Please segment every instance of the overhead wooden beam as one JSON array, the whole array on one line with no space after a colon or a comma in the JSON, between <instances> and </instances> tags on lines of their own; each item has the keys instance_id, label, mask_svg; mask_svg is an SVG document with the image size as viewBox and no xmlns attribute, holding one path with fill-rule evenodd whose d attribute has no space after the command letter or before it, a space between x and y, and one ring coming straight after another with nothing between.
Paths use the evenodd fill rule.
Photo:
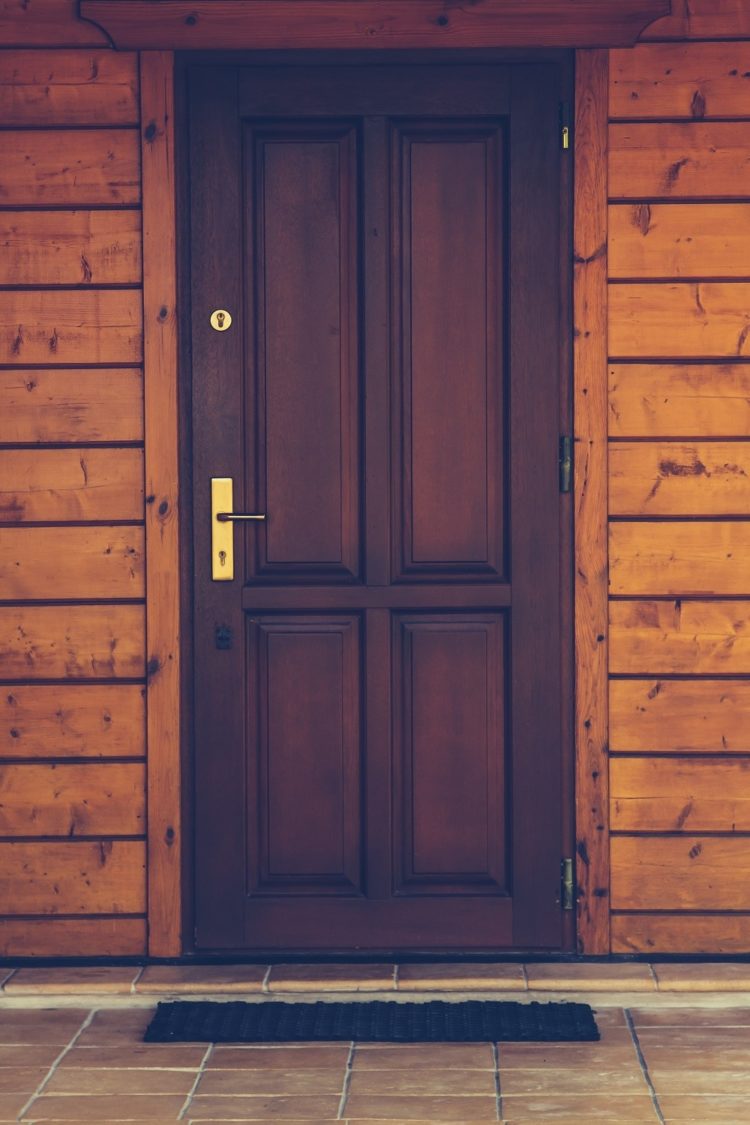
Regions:
<instances>
[{"instance_id":1,"label":"overhead wooden beam","mask_svg":"<svg viewBox=\"0 0 750 1125\"><path fill-rule=\"evenodd\" d=\"M117 48L180 49L217 49L376 48L579 47L631 46L654 20L671 13L670 0L473 0L469 3L452 0L196 0L81 0L81 16L103 27Z\"/></svg>"}]
</instances>

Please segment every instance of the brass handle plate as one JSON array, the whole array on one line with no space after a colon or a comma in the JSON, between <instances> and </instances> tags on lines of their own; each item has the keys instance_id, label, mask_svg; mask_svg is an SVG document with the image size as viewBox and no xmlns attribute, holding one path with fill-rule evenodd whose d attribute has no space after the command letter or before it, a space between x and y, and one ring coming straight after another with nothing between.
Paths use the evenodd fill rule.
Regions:
<instances>
[{"instance_id":1,"label":"brass handle plate","mask_svg":"<svg viewBox=\"0 0 750 1125\"><path fill-rule=\"evenodd\" d=\"M265 514L238 513L233 511L233 478L217 477L211 479L211 533L212 577L214 581L230 581L234 579L233 523L247 521L265 521Z\"/></svg>"}]
</instances>

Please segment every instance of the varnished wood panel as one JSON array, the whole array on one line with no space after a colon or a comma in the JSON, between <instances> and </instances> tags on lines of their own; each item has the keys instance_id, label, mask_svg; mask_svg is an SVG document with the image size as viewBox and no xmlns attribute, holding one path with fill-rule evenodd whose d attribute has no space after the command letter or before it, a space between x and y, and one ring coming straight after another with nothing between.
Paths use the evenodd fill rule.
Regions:
<instances>
[{"instance_id":1,"label":"varnished wood panel","mask_svg":"<svg viewBox=\"0 0 750 1125\"><path fill-rule=\"evenodd\" d=\"M642 34L643 39L725 39L750 37L750 11L745 0L672 0L672 15L656 20Z\"/></svg>"},{"instance_id":2,"label":"varnished wood panel","mask_svg":"<svg viewBox=\"0 0 750 1125\"><path fill-rule=\"evenodd\" d=\"M613 832L750 832L750 759L713 757L709 759L661 757L653 758L614 758L610 768L610 821Z\"/></svg>"},{"instance_id":3,"label":"varnished wood panel","mask_svg":"<svg viewBox=\"0 0 750 1125\"><path fill-rule=\"evenodd\" d=\"M0 212L0 285L86 285L139 283L141 279L141 221L139 211L81 211Z\"/></svg>"},{"instance_id":4,"label":"varnished wood panel","mask_svg":"<svg viewBox=\"0 0 750 1125\"><path fill-rule=\"evenodd\" d=\"M145 689L137 685L86 686L6 685L0 689L0 756L4 759L141 757L145 755Z\"/></svg>"},{"instance_id":5,"label":"varnished wood panel","mask_svg":"<svg viewBox=\"0 0 750 1125\"><path fill-rule=\"evenodd\" d=\"M134 125L138 123L137 82L137 61L135 55L107 50L88 51L76 50L18 50L0 54L0 121L4 126L41 125Z\"/></svg>"},{"instance_id":6,"label":"varnished wood panel","mask_svg":"<svg viewBox=\"0 0 750 1125\"><path fill-rule=\"evenodd\" d=\"M133 763L105 764L17 764L0 766L0 837L34 837L127 836L144 834L146 819L145 765Z\"/></svg>"},{"instance_id":7,"label":"varnished wood panel","mask_svg":"<svg viewBox=\"0 0 750 1125\"><path fill-rule=\"evenodd\" d=\"M744 357L750 355L750 283L697 282L670 284L611 284L609 292L609 348L612 357L717 358Z\"/></svg>"},{"instance_id":8,"label":"varnished wood panel","mask_svg":"<svg viewBox=\"0 0 750 1125\"><path fill-rule=\"evenodd\" d=\"M5 915L106 914L138 914L144 912L146 903L145 844L139 841L100 841L93 842L75 841L41 842L0 842L0 899L5 905Z\"/></svg>"},{"instance_id":9,"label":"varnished wood panel","mask_svg":"<svg viewBox=\"0 0 750 1125\"><path fill-rule=\"evenodd\" d=\"M719 955L750 952L750 914L635 914L614 914L612 920L612 953L648 953L668 951L674 953Z\"/></svg>"},{"instance_id":10,"label":"varnished wood panel","mask_svg":"<svg viewBox=\"0 0 750 1125\"><path fill-rule=\"evenodd\" d=\"M750 602L692 601L680 599L675 601L613 601L610 607L610 672L619 674L662 675L668 674L731 675L750 673Z\"/></svg>"},{"instance_id":11,"label":"varnished wood panel","mask_svg":"<svg viewBox=\"0 0 750 1125\"><path fill-rule=\"evenodd\" d=\"M60 443L126 441L143 441L143 378L140 370L92 369L0 370L0 443Z\"/></svg>"},{"instance_id":12,"label":"varnished wood panel","mask_svg":"<svg viewBox=\"0 0 750 1125\"><path fill-rule=\"evenodd\" d=\"M0 528L0 582L8 599L32 600L65 599L97 599L140 598L144 596L144 536L142 527L60 527Z\"/></svg>"},{"instance_id":13,"label":"varnished wood panel","mask_svg":"<svg viewBox=\"0 0 750 1125\"><path fill-rule=\"evenodd\" d=\"M12 680L65 679L89 680L143 677L145 670L145 647L144 608L136 604L102 606L0 606L0 679Z\"/></svg>"},{"instance_id":14,"label":"varnished wood panel","mask_svg":"<svg viewBox=\"0 0 750 1125\"><path fill-rule=\"evenodd\" d=\"M743 522L708 522L694 521L685 523L659 522L637 522L615 523L610 526L610 589L613 594L632 595L674 595L678 597L743 594L750 592L750 524Z\"/></svg>"},{"instance_id":15,"label":"varnished wood panel","mask_svg":"<svg viewBox=\"0 0 750 1125\"><path fill-rule=\"evenodd\" d=\"M0 450L0 523L22 524L32 522L142 520L144 516L143 454L139 449L74 448L59 450Z\"/></svg>"},{"instance_id":16,"label":"varnished wood panel","mask_svg":"<svg viewBox=\"0 0 750 1125\"><path fill-rule=\"evenodd\" d=\"M609 464L610 516L745 516L750 509L750 443L692 442L641 442L635 443L617 442L610 445Z\"/></svg>"},{"instance_id":17,"label":"varnished wood panel","mask_svg":"<svg viewBox=\"0 0 750 1125\"><path fill-rule=\"evenodd\" d=\"M739 122L713 122L709 123L663 123L613 124L610 128L609 191L612 198L633 199L663 198L686 199L703 197L720 198L736 198L750 195L750 149L747 144L747 125Z\"/></svg>"},{"instance_id":18,"label":"varnished wood panel","mask_svg":"<svg viewBox=\"0 0 750 1125\"><path fill-rule=\"evenodd\" d=\"M3 165L0 181L0 202L5 205L86 206L96 204L137 204L140 198L140 176L137 131L125 129L111 130L106 129L88 130L82 129L74 132L66 130L20 130L5 132L2 137Z\"/></svg>"},{"instance_id":19,"label":"varnished wood panel","mask_svg":"<svg viewBox=\"0 0 750 1125\"><path fill-rule=\"evenodd\" d=\"M21 291L0 291L0 364L15 364L126 363L138 363L142 357L142 322L141 293L134 291Z\"/></svg>"},{"instance_id":20,"label":"varnished wood panel","mask_svg":"<svg viewBox=\"0 0 750 1125\"><path fill-rule=\"evenodd\" d=\"M28 957L119 957L144 955L147 949L146 918L102 918L98 917L69 919L46 917L48 918L0 919L0 956L11 958Z\"/></svg>"},{"instance_id":21,"label":"varnished wood panel","mask_svg":"<svg viewBox=\"0 0 750 1125\"><path fill-rule=\"evenodd\" d=\"M652 364L612 364L609 369L609 432L612 437L750 437L750 366L735 364Z\"/></svg>"},{"instance_id":22,"label":"varnished wood panel","mask_svg":"<svg viewBox=\"0 0 750 1125\"><path fill-rule=\"evenodd\" d=\"M728 838L692 835L681 837L613 837L611 843L612 869L612 910L732 910L743 903L745 889L750 878L750 838Z\"/></svg>"},{"instance_id":23,"label":"varnished wood panel","mask_svg":"<svg viewBox=\"0 0 750 1125\"><path fill-rule=\"evenodd\" d=\"M108 46L107 35L93 24L78 19L78 0L0 0L0 43L3 47L42 46L54 47L95 45Z\"/></svg>"},{"instance_id":24,"label":"varnished wood panel","mask_svg":"<svg viewBox=\"0 0 750 1125\"><path fill-rule=\"evenodd\" d=\"M743 681L719 680L641 680L615 680L610 683L611 750L616 751L663 751L702 752L710 751L750 753L750 684Z\"/></svg>"},{"instance_id":25,"label":"varnished wood panel","mask_svg":"<svg viewBox=\"0 0 750 1125\"><path fill-rule=\"evenodd\" d=\"M729 203L707 204L640 203L612 205L609 210L609 274L611 279L632 278L678 279L683 278L747 278L750 273L750 204Z\"/></svg>"},{"instance_id":26,"label":"varnished wood panel","mask_svg":"<svg viewBox=\"0 0 750 1125\"><path fill-rule=\"evenodd\" d=\"M631 50L615 50L611 52L610 114L612 118L690 119L699 120L708 117L735 118L750 117L750 87L746 75L750 70L750 42L729 43L664 43L642 44Z\"/></svg>"}]
</instances>

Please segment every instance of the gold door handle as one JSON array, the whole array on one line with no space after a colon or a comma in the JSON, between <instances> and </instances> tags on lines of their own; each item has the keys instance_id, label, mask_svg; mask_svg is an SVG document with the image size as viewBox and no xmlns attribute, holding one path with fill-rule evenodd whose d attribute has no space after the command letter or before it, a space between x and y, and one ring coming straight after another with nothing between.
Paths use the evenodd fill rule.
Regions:
<instances>
[{"instance_id":1,"label":"gold door handle","mask_svg":"<svg viewBox=\"0 0 750 1125\"><path fill-rule=\"evenodd\" d=\"M211 535L212 577L214 581L232 581L234 577L234 544L232 523L243 521L265 521L265 514L238 513L233 511L233 478L211 478Z\"/></svg>"}]
</instances>

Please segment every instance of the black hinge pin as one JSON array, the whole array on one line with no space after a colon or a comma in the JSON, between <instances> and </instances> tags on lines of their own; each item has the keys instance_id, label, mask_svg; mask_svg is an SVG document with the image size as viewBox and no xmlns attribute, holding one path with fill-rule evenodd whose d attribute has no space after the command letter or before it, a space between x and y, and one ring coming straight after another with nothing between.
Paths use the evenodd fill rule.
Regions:
<instances>
[{"instance_id":1,"label":"black hinge pin","mask_svg":"<svg viewBox=\"0 0 750 1125\"><path fill-rule=\"evenodd\" d=\"M569 436L561 436L559 446L559 472L560 492L564 494L571 492L572 486L573 452L573 439Z\"/></svg>"}]
</instances>

